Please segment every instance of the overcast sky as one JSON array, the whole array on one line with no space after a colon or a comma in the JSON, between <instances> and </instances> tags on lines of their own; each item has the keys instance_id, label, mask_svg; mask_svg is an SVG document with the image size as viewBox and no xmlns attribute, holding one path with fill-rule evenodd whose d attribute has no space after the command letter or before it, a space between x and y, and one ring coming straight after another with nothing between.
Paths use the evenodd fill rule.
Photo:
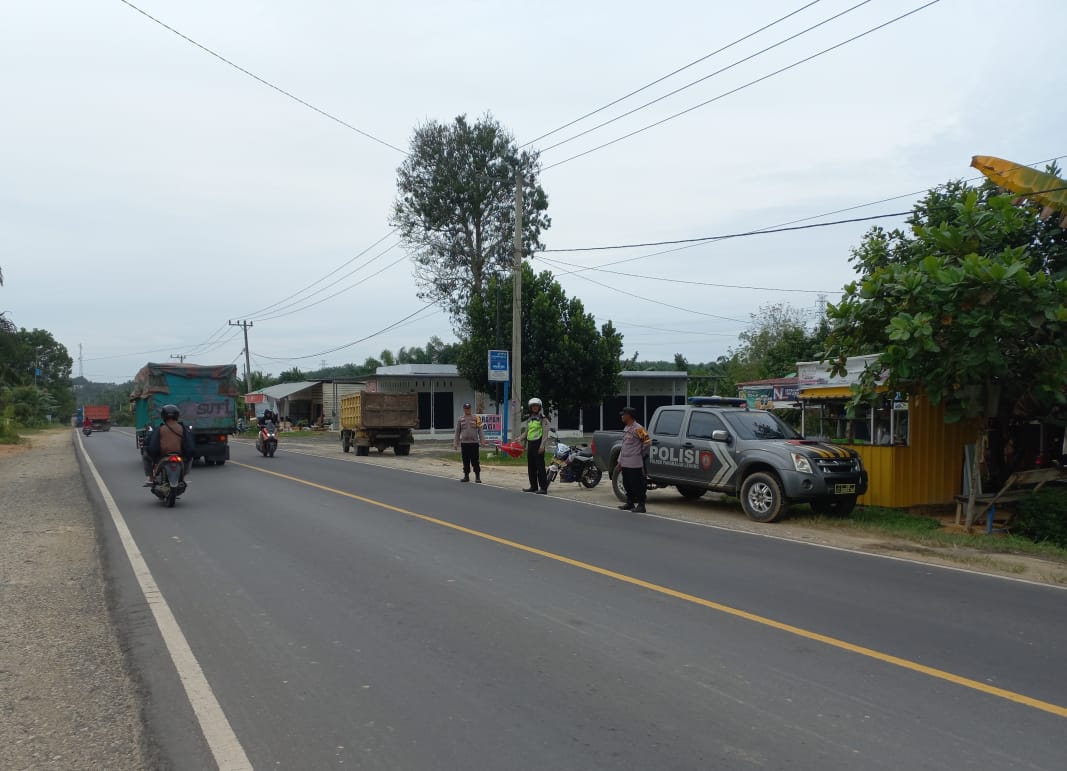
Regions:
<instances>
[{"instance_id":1,"label":"overcast sky","mask_svg":"<svg viewBox=\"0 0 1067 771\"><path fill-rule=\"evenodd\" d=\"M365 337L419 310L409 261L396 249L369 263L392 239L294 299L289 296L330 273L385 235L400 154L264 87L116 0L9 1L0 13L0 262L5 278L0 307L18 326L50 329L76 359L83 344L84 374L94 380L125 381L145 362L183 353L204 364L238 361L243 342L227 320L249 318L253 368L270 372L363 360L385 348L421 345L433 334L454 340L444 315L428 311L387 333L328 355L293 360ZM970 156L982 153L1028 163L1067 154L1060 57L1067 6L1062 0L945 0L860 40L631 138L543 172L553 225L543 239L549 248L670 240L762 228L971 176ZM142 9L245 68L388 143L406 148L416 123L491 112L524 143L801 7L806 0L511 3L487 0L387 2L136 0ZM624 332L626 355L705 361L723 354L760 305L784 301L813 311L823 290L831 302L852 275L846 258L870 223L733 240L639 260L611 270L693 281L771 287L774 291L677 285L596 271L559 277L600 321L611 319ZM925 0L872 0L839 19L607 127L543 153L545 167L728 91L922 5ZM858 0L822 0L789 19L591 119L538 142L541 148L713 72L854 5ZM587 267L658 250L544 256ZM829 218L906 211L914 197ZM268 319L345 289L363 278L365 283L300 312ZM646 297L636 300L584 277Z\"/></svg>"}]
</instances>

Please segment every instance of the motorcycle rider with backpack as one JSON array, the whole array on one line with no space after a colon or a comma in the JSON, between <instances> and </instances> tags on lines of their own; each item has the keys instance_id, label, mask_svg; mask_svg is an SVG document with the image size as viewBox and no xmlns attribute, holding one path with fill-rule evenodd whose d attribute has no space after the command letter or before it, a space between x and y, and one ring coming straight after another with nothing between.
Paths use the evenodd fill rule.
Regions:
<instances>
[{"instance_id":1,"label":"motorcycle rider with backpack","mask_svg":"<svg viewBox=\"0 0 1067 771\"><path fill-rule=\"evenodd\" d=\"M150 431L146 439L142 456L145 472L148 479L146 486L151 485L155 466L164 455L177 454L183 458L184 472L187 475L191 466L195 446L192 432L180 422L180 412L177 406L168 403L160 409L161 424L157 429Z\"/></svg>"}]
</instances>

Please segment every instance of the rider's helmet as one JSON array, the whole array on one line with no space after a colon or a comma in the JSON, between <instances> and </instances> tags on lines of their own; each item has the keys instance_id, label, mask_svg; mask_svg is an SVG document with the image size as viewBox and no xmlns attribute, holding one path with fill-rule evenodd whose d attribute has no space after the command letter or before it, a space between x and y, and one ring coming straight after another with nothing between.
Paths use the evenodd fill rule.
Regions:
<instances>
[{"instance_id":1,"label":"rider's helmet","mask_svg":"<svg viewBox=\"0 0 1067 771\"><path fill-rule=\"evenodd\" d=\"M176 420L178 420L180 416L180 412L177 406L170 404L165 404L160 411L161 419L165 420L169 418Z\"/></svg>"},{"instance_id":2,"label":"rider's helmet","mask_svg":"<svg viewBox=\"0 0 1067 771\"><path fill-rule=\"evenodd\" d=\"M543 404L541 399L536 397L532 397L528 403L528 407L532 408L535 405L543 409Z\"/></svg>"}]
</instances>

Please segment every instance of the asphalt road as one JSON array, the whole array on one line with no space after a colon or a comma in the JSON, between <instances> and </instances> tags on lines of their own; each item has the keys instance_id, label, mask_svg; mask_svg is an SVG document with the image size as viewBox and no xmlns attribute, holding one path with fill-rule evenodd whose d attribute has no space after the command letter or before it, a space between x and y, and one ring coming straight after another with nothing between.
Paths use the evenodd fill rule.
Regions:
<instances>
[{"instance_id":1,"label":"asphalt road","mask_svg":"<svg viewBox=\"0 0 1067 771\"><path fill-rule=\"evenodd\" d=\"M239 443L225 467L195 467L176 509L164 509L143 487L132 435L115 430L84 441L238 739L255 768L508 769L1063 769L1067 752L1067 590L616 512L612 509L337 460L285 453L266 460ZM148 722L159 753L178 769L211 767L211 756L106 516L100 519L120 622L147 699Z\"/></svg>"}]
</instances>

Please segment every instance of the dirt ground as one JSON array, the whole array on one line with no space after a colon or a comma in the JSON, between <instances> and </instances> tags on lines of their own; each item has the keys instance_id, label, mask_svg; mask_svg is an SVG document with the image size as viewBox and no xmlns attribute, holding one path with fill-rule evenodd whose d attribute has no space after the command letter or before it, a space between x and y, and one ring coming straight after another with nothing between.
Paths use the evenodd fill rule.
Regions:
<instances>
[{"instance_id":1,"label":"dirt ground","mask_svg":"<svg viewBox=\"0 0 1067 771\"><path fill-rule=\"evenodd\" d=\"M928 563L1058 585L1067 585L1067 565L1031 556L993 553L964 547L928 546L890 535L874 533L839 532L831 528L801 526L786 519L776 524L760 524L747 519L739 506L723 502L721 496L708 495L695 501L683 500L673 488L648 493L648 514L714 527L800 541L849 550L868 552ZM408 457L398 457L388 450L382 455L372 450L370 457L357 457L354 453L344 454L334 433L282 438L279 455L289 450L355 462L459 479L463 472L458 462L447 457L453 451L449 442L417 441ZM606 475L598 487L588 490L577 484L552 483L550 495L614 508L618 504ZM484 466L481 475L485 484L518 490L528 485L525 466Z\"/></svg>"},{"instance_id":2,"label":"dirt ground","mask_svg":"<svg viewBox=\"0 0 1067 771\"><path fill-rule=\"evenodd\" d=\"M125 670L122 652L109 621L93 516L72 444L70 429L34 434L25 445L0 445L0 653L0 769L145 769L139 700Z\"/></svg>"}]
</instances>

